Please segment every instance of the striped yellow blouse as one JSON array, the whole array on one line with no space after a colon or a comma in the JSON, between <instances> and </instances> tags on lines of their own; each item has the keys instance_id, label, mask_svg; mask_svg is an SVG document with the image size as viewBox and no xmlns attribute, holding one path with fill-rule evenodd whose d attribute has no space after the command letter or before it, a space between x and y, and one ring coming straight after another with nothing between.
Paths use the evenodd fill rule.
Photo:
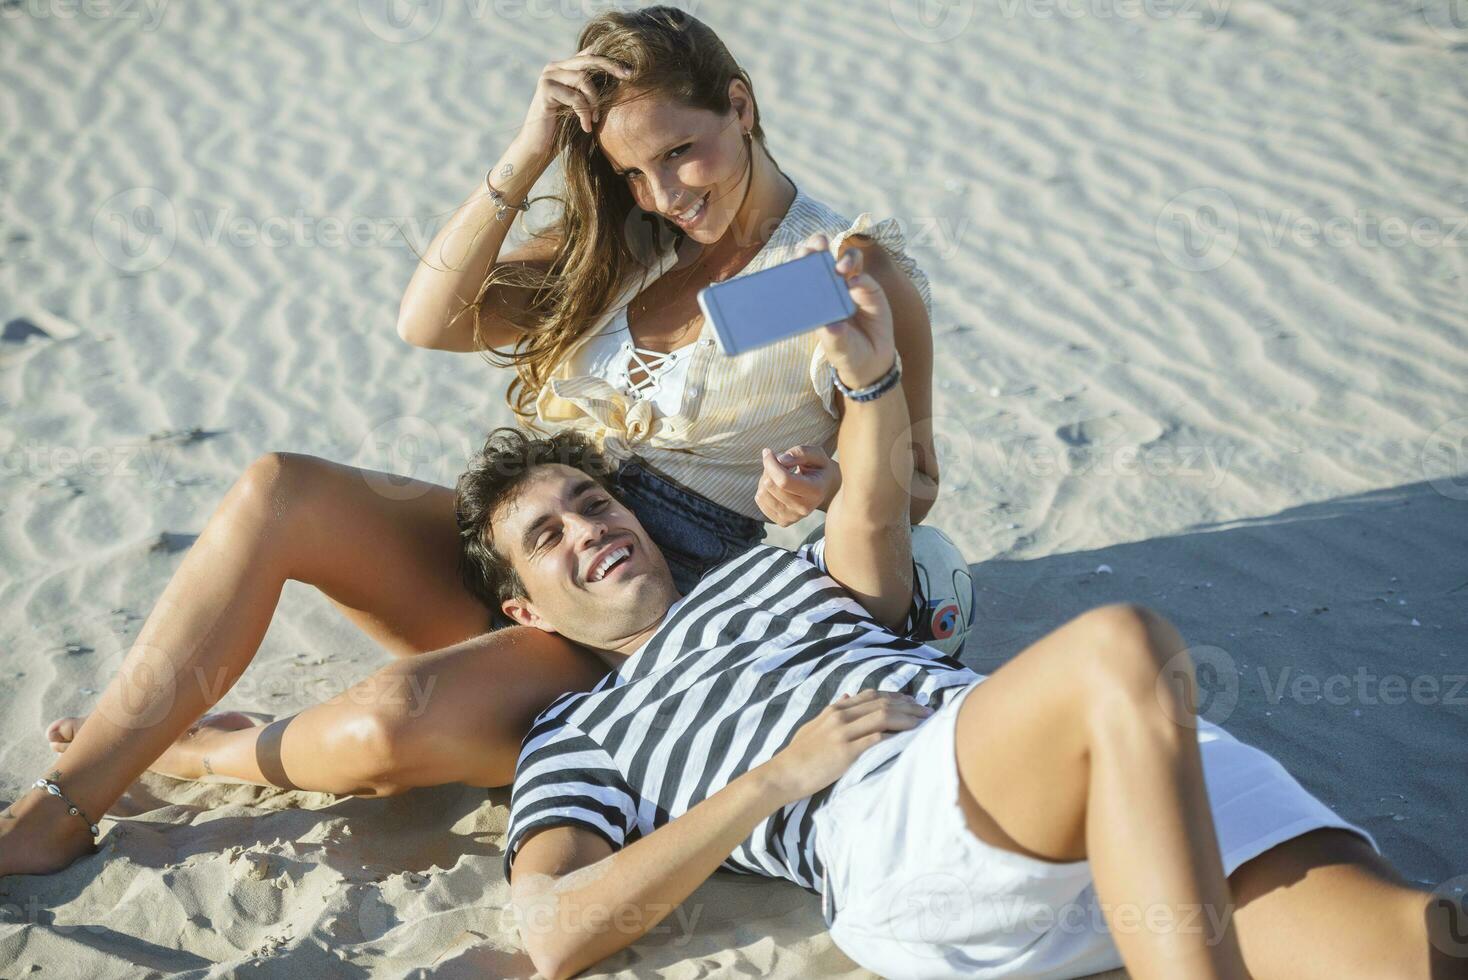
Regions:
<instances>
[{"instance_id":1,"label":"striped yellow blouse","mask_svg":"<svg viewBox=\"0 0 1468 980\"><path fill-rule=\"evenodd\" d=\"M590 369L600 345L625 341L623 311L642 284L632 283L568 355L539 393L535 408L539 427L578 430L596 442L613 461L640 456L650 467L716 503L757 520L765 520L754 499L762 470L761 449L768 447L777 452L799 444L819 445L833 451L838 423L831 380L814 331L732 358L723 353L706 321L689 354L680 408L666 415L651 401L624 393ZM806 237L821 231L831 239L834 252L849 234L860 232L878 240L914 281L931 316L928 278L906 253L904 236L893 218L874 225L867 211L851 222L797 188L796 198L764 247L733 279L790 260ZM670 248L651 271L648 283L668 270L676 259Z\"/></svg>"}]
</instances>

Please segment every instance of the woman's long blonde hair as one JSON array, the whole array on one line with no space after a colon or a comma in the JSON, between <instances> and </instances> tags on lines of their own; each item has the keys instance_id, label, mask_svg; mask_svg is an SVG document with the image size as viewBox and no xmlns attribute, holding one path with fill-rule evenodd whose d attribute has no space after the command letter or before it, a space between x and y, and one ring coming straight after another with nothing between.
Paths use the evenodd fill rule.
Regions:
<instances>
[{"instance_id":1,"label":"woman's long blonde hair","mask_svg":"<svg viewBox=\"0 0 1468 980\"><path fill-rule=\"evenodd\" d=\"M632 275L645 275L660 252L679 243L684 233L661 216L641 213L624 178L615 173L591 133L584 132L575 113L567 110L560 121L556 141L564 182L564 197L545 195L560 204L559 216L543 230L531 230L532 237L560 243L546 274L518 266L492 267L474 300L460 313L473 312L475 343L496 366L514 366L516 372L505 399L521 419L533 418L535 399L557 364L600 316ZM672 7L657 6L631 11L608 11L585 24L576 47L623 63L633 70L625 80L594 69L589 76L600 98L601 118L618 101L619 90L643 97L668 98L685 106L725 114L731 109L728 90L731 79L742 79L753 97L753 83L712 29L688 13ZM500 313L523 332L511 349L493 349L484 343L479 322L487 293L498 285L531 290L523 312ZM749 146L764 138L756 102Z\"/></svg>"}]
</instances>

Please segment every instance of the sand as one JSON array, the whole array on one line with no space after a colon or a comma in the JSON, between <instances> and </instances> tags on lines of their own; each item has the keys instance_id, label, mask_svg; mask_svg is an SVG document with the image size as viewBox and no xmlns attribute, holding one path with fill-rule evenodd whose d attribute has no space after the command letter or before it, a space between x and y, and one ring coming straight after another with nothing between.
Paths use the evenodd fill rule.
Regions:
<instances>
[{"instance_id":1,"label":"sand","mask_svg":"<svg viewBox=\"0 0 1468 980\"><path fill-rule=\"evenodd\" d=\"M965 659L990 671L1061 620L1101 601L1136 599L1168 613L1207 657L1228 728L1277 755L1314 793L1370 831L1409 878L1433 884L1463 872L1468 692L1460 683L1468 602L1468 279L1468 106L1463 61L1468 35L1446 3L959 1L924 19L912 2L697 4L752 74L774 155L803 188L846 213L899 217L934 285L937 405L946 492L932 515L974 562L980 618ZM501 375L474 358L410 350L393 332L398 299L416 260L396 228L420 247L516 130L540 65L571 52L579 24L602 3L424 2L412 21L387 17L386 4L86 4L9 0L0 11L0 745L0 797L11 797L48 765L45 723L88 708L203 522L240 470L266 450L301 451L449 483L488 427L508 421ZM529 976L509 920L499 858L508 796L451 786L379 802L148 777L106 818L104 850L59 875L0 881L0 976ZM830 943L814 897L785 884L715 876L667 928L599 967L603 976L865 976ZM309 589L290 586L257 662L224 706L281 715L341 689L387 659Z\"/></svg>"}]
</instances>

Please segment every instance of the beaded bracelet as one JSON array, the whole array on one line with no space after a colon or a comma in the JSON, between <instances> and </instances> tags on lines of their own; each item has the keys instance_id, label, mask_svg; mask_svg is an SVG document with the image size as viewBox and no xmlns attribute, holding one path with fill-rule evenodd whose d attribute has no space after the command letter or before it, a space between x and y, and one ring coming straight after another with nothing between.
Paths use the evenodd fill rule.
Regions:
<instances>
[{"instance_id":1,"label":"beaded bracelet","mask_svg":"<svg viewBox=\"0 0 1468 980\"><path fill-rule=\"evenodd\" d=\"M831 373L835 386L847 399L858 402L866 402L874 400L896 386L901 377L901 356L894 351L894 362L892 368L886 374L871 385L858 389L852 389L844 384L833 366L831 368Z\"/></svg>"},{"instance_id":2,"label":"beaded bracelet","mask_svg":"<svg viewBox=\"0 0 1468 980\"><path fill-rule=\"evenodd\" d=\"M43 777L35 781L34 788L44 789L48 794L59 798L68 807L68 813L79 817L86 823L94 841L99 836L99 829L76 804L65 795L58 784Z\"/></svg>"},{"instance_id":3,"label":"beaded bracelet","mask_svg":"<svg viewBox=\"0 0 1468 980\"><path fill-rule=\"evenodd\" d=\"M492 170L486 172L484 184L489 195L496 207L496 219L502 221L506 219L506 215L512 210L517 210L523 212L528 212L529 208L528 200L517 204L509 204L504 197L490 182Z\"/></svg>"}]
</instances>

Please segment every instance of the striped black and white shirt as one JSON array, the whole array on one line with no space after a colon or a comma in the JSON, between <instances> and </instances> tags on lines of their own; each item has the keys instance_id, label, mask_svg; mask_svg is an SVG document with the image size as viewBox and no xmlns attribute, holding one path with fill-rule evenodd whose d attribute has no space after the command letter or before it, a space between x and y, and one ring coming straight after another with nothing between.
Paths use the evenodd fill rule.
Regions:
<instances>
[{"instance_id":1,"label":"striped black and white shirt","mask_svg":"<svg viewBox=\"0 0 1468 980\"><path fill-rule=\"evenodd\" d=\"M952 694L982 677L957 660L884 630L824 569L822 540L797 552L761 545L709 571L694 590L671 606L660 628L644 645L590 691L564 695L540 714L524 741L517 766L505 854L506 876L521 845L530 834L558 825L584 826L618 850L663 826L784 748L800 727L841 696L869 689L905 692L936 709ZM833 790L829 787L767 816L721 866L736 872L784 878L819 894L824 871L815 852L813 816ZM888 738L860 755L840 784L847 785L875 769L897 750Z\"/></svg>"}]
</instances>

